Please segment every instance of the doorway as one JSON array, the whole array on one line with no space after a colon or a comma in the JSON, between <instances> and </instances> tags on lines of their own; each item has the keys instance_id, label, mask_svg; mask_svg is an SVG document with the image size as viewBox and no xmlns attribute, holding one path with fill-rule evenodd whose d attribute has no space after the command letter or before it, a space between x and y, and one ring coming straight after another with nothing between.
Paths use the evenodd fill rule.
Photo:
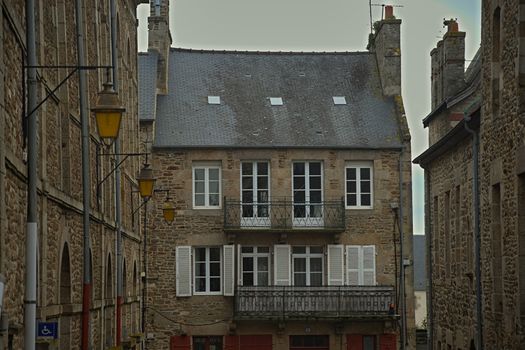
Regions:
<instances>
[{"instance_id":1,"label":"doorway","mask_svg":"<svg viewBox=\"0 0 525 350\"><path fill-rule=\"evenodd\" d=\"M290 343L289 350L329 350L329 335L291 335L290 338Z\"/></svg>"}]
</instances>

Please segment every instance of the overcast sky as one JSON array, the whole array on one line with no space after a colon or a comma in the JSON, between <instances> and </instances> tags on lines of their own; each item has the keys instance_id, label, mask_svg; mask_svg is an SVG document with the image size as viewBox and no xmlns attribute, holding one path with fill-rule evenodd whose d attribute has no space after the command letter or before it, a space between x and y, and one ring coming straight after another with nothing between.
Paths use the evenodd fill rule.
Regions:
<instances>
[{"instance_id":1,"label":"overcast sky","mask_svg":"<svg viewBox=\"0 0 525 350\"><path fill-rule=\"evenodd\" d=\"M174 47L202 49L300 51L365 51L370 29L369 0L176 0L172 0L170 6L170 25ZM402 93L412 137L412 159L427 148L427 133L420 122L430 111L430 51L445 32L443 18L457 18L461 30L466 32L466 57L468 66L480 45L480 22L481 8L480 0L391 0L386 3L401 6L394 8L394 15L403 20L401 30L402 72ZM413 166L413 193L414 233L424 233L423 171L418 166ZM149 5L139 5L139 51L147 51L147 18ZM373 21L381 19L381 6L372 6ZM373 4L383 4L376 0Z\"/></svg>"}]
</instances>

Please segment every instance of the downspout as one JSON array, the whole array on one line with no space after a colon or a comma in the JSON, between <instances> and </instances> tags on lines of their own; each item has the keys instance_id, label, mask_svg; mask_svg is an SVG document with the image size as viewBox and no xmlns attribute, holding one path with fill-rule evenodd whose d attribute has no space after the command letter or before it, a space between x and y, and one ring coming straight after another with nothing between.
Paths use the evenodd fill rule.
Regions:
<instances>
[{"instance_id":1,"label":"downspout","mask_svg":"<svg viewBox=\"0 0 525 350\"><path fill-rule=\"evenodd\" d=\"M82 142L81 146L82 158L83 216L83 289L82 312L82 350L88 350L90 339L90 306L92 286L91 281L91 272L89 255L90 243L90 195L91 191L90 172L90 150L89 117L88 113L86 74L85 70L80 69L78 72L79 76L79 93L81 128L81 136ZM75 0L76 14L77 46L77 64L80 66L85 66L84 29L83 0Z\"/></svg>"},{"instance_id":2,"label":"downspout","mask_svg":"<svg viewBox=\"0 0 525 350\"><path fill-rule=\"evenodd\" d=\"M475 131L468 126L468 122L472 119L467 115L464 119L465 130L471 134L473 138L472 146L473 162L473 180L473 205L474 227L475 249L475 263L476 285L476 319L477 333L476 340L477 344L476 348L479 350L483 350L483 328L482 301L481 278L481 260L480 255L481 243L479 217L479 207L480 203L479 194L479 177L478 173L479 163L479 133Z\"/></svg>"},{"instance_id":3,"label":"downspout","mask_svg":"<svg viewBox=\"0 0 525 350\"><path fill-rule=\"evenodd\" d=\"M35 18L35 0L26 0L26 33L27 55L27 64L29 67L27 71L27 82L28 86L27 99L28 110L33 112L27 116L28 120L28 137L27 141L28 149L28 164L27 168L28 176L28 187L27 226L25 250L25 262L26 266L25 281L24 312L24 348L27 350L35 350L36 323L37 265L37 234L38 230L37 223L38 218L37 191L37 179L38 175L37 166L38 148L37 131L38 125L37 121L38 115L34 110L37 104L37 74L35 66L37 65L35 27L36 23Z\"/></svg>"},{"instance_id":4,"label":"downspout","mask_svg":"<svg viewBox=\"0 0 525 350\"><path fill-rule=\"evenodd\" d=\"M427 344L427 350L433 350L433 343L434 333L433 328L434 324L433 319L434 316L433 311L433 289L432 280L433 274L432 239L431 235L432 229L432 224L431 215L432 211L431 206L432 201L431 198L431 178L430 171L425 168L425 190L426 202L427 204L425 209L426 211L425 215L426 219L426 240L427 270L428 275L427 280L427 337L428 335Z\"/></svg>"},{"instance_id":5,"label":"downspout","mask_svg":"<svg viewBox=\"0 0 525 350\"><path fill-rule=\"evenodd\" d=\"M122 335L122 304L123 300L122 261L122 243L121 220L121 173L120 166L118 166L115 172L115 205L116 215L115 219L116 231L116 245L117 259L116 263L117 267L117 285L116 320L116 345L117 347L121 345ZM113 88L117 93L119 92L118 75L117 27L116 14L116 7L115 0L110 0L111 30L111 51ZM120 136L115 141L115 160L116 164L120 164Z\"/></svg>"},{"instance_id":6,"label":"downspout","mask_svg":"<svg viewBox=\"0 0 525 350\"><path fill-rule=\"evenodd\" d=\"M404 243L403 210L403 175L402 160L404 152L404 147L400 150L399 163L399 224L400 246L400 287L400 309L402 313L401 316L401 350L405 350L407 342L406 321L406 308L405 285L404 258Z\"/></svg>"}]
</instances>

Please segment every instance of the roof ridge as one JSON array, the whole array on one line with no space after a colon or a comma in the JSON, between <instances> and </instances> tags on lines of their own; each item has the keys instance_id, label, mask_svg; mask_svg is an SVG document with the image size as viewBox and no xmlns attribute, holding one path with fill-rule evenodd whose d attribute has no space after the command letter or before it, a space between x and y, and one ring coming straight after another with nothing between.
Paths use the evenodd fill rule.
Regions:
<instances>
[{"instance_id":1,"label":"roof ridge","mask_svg":"<svg viewBox=\"0 0 525 350\"><path fill-rule=\"evenodd\" d=\"M180 52L209 53L214 54L248 54L279 55L318 55L322 54L341 55L368 55L373 53L366 51L281 51L259 50L230 50L208 49L199 49L176 47L171 47L169 51Z\"/></svg>"}]
</instances>

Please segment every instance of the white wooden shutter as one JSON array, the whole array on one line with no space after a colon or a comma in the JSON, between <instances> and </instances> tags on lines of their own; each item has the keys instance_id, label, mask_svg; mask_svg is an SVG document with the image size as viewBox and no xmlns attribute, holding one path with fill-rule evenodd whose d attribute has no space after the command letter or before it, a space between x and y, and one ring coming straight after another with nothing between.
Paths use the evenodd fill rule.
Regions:
<instances>
[{"instance_id":1,"label":"white wooden shutter","mask_svg":"<svg viewBox=\"0 0 525 350\"><path fill-rule=\"evenodd\" d=\"M337 286L344 285L344 245L328 245L328 285L332 286Z\"/></svg>"},{"instance_id":2,"label":"white wooden shutter","mask_svg":"<svg viewBox=\"0 0 525 350\"><path fill-rule=\"evenodd\" d=\"M225 296L234 296L234 291L235 272L234 255L235 249L234 245L224 245L223 248L223 290Z\"/></svg>"},{"instance_id":3,"label":"white wooden shutter","mask_svg":"<svg viewBox=\"0 0 525 350\"><path fill-rule=\"evenodd\" d=\"M376 285L375 258L375 248L374 244L369 246L362 246L362 258L363 264L362 262L363 284L366 285Z\"/></svg>"},{"instance_id":4,"label":"white wooden shutter","mask_svg":"<svg viewBox=\"0 0 525 350\"><path fill-rule=\"evenodd\" d=\"M346 251L347 271L347 285L359 285L361 281L360 280L360 246L346 246L347 253Z\"/></svg>"},{"instance_id":5,"label":"white wooden shutter","mask_svg":"<svg viewBox=\"0 0 525 350\"><path fill-rule=\"evenodd\" d=\"M192 294L192 277L191 246L177 246L176 249L176 296L182 297L191 296Z\"/></svg>"},{"instance_id":6,"label":"white wooden shutter","mask_svg":"<svg viewBox=\"0 0 525 350\"><path fill-rule=\"evenodd\" d=\"M274 245L274 284L278 286L286 286L291 284L291 276L290 255L291 249L290 245Z\"/></svg>"},{"instance_id":7,"label":"white wooden shutter","mask_svg":"<svg viewBox=\"0 0 525 350\"><path fill-rule=\"evenodd\" d=\"M237 275L238 273L237 277L238 285L241 286L243 285L242 265L242 247L243 246L239 245L237 247Z\"/></svg>"}]
</instances>

